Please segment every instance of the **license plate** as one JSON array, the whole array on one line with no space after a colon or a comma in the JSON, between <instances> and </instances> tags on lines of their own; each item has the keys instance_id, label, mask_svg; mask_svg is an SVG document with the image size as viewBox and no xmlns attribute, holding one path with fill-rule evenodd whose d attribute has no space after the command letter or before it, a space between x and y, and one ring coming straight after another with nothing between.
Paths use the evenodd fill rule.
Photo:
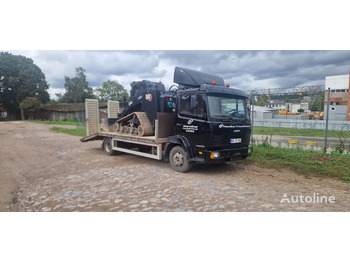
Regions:
<instances>
[{"instance_id":1,"label":"license plate","mask_svg":"<svg viewBox=\"0 0 350 262\"><path fill-rule=\"evenodd\" d=\"M230 143L232 144L241 143L241 138L237 138L233 139L230 139Z\"/></svg>"}]
</instances>

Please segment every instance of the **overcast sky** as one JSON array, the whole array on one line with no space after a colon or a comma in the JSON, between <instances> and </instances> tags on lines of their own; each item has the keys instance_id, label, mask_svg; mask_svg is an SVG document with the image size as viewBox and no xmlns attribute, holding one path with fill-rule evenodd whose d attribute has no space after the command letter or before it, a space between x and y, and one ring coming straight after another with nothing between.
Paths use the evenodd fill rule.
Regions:
<instances>
[{"instance_id":1,"label":"overcast sky","mask_svg":"<svg viewBox=\"0 0 350 262\"><path fill-rule=\"evenodd\" d=\"M244 90L268 88L288 87L319 84L323 85L325 77L331 75L348 74L350 70L350 51L8 51L13 54L20 54L33 59L35 64L39 66L45 74L50 86L49 91L51 98L56 98L55 93L64 92L64 76L75 77L75 67L83 67L86 71L87 79L91 87L100 87L105 80L116 80L130 91L130 82L145 79L155 81L162 81L168 89L173 83L173 75L175 66L180 66L222 76L232 87Z\"/></svg>"}]
</instances>

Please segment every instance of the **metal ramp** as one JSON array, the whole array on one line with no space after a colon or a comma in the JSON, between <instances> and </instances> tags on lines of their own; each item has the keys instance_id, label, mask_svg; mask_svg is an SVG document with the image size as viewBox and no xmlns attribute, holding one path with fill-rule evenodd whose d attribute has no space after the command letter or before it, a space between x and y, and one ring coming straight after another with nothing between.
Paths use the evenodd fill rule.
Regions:
<instances>
[{"instance_id":1,"label":"metal ramp","mask_svg":"<svg viewBox=\"0 0 350 262\"><path fill-rule=\"evenodd\" d=\"M96 99L87 99L85 100L86 120L86 135L89 136L90 136L99 132L100 131L99 116L99 109L98 100Z\"/></svg>"},{"instance_id":2,"label":"metal ramp","mask_svg":"<svg viewBox=\"0 0 350 262\"><path fill-rule=\"evenodd\" d=\"M109 100L107 104L108 112L108 118L118 118L119 110L120 112L119 102L117 101L111 101Z\"/></svg>"}]
</instances>

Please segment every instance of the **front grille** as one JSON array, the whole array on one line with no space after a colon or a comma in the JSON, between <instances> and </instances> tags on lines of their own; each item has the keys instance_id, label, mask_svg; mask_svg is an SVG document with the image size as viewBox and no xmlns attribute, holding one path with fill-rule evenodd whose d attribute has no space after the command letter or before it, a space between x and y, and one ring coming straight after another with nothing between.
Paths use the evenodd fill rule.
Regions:
<instances>
[{"instance_id":1,"label":"front grille","mask_svg":"<svg viewBox=\"0 0 350 262\"><path fill-rule=\"evenodd\" d=\"M215 134L213 135L209 145L207 146L210 147L219 149L222 148L239 148L243 146L247 146L250 136L250 134L243 134L239 135L226 133L227 134ZM234 139L235 138L241 138L241 143L237 143L233 144L230 143L230 139Z\"/></svg>"},{"instance_id":2,"label":"front grille","mask_svg":"<svg viewBox=\"0 0 350 262\"><path fill-rule=\"evenodd\" d=\"M222 151L221 153L221 157L223 158L227 158L240 157L242 155L241 151Z\"/></svg>"}]
</instances>

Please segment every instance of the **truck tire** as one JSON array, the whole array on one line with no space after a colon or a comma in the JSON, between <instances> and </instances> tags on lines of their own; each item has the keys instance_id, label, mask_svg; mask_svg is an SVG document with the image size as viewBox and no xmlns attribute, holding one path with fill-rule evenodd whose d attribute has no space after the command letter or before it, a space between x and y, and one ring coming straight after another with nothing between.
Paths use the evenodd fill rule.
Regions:
<instances>
[{"instance_id":1,"label":"truck tire","mask_svg":"<svg viewBox=\"0 0 350 262\"><path fill-rule=\"evenodd\" d=\"M105 138L103 144L103 149L106 154L110 156L115 155L116 151L112 150L112 139L110 138Z\"/></svg>"},{"instance_id":2,"label":"truck tire","mask_svg":"<svg viewBox=\"0 0 350 262\"><path fill-rule=\"evenodd\" d=\"M192 167L192 163L188 161L185 150L180 146L176 146L171 149L169 156L170 163L172 167L175 171L185 173L189 171Z\"/></svg>"}]
</instances>

